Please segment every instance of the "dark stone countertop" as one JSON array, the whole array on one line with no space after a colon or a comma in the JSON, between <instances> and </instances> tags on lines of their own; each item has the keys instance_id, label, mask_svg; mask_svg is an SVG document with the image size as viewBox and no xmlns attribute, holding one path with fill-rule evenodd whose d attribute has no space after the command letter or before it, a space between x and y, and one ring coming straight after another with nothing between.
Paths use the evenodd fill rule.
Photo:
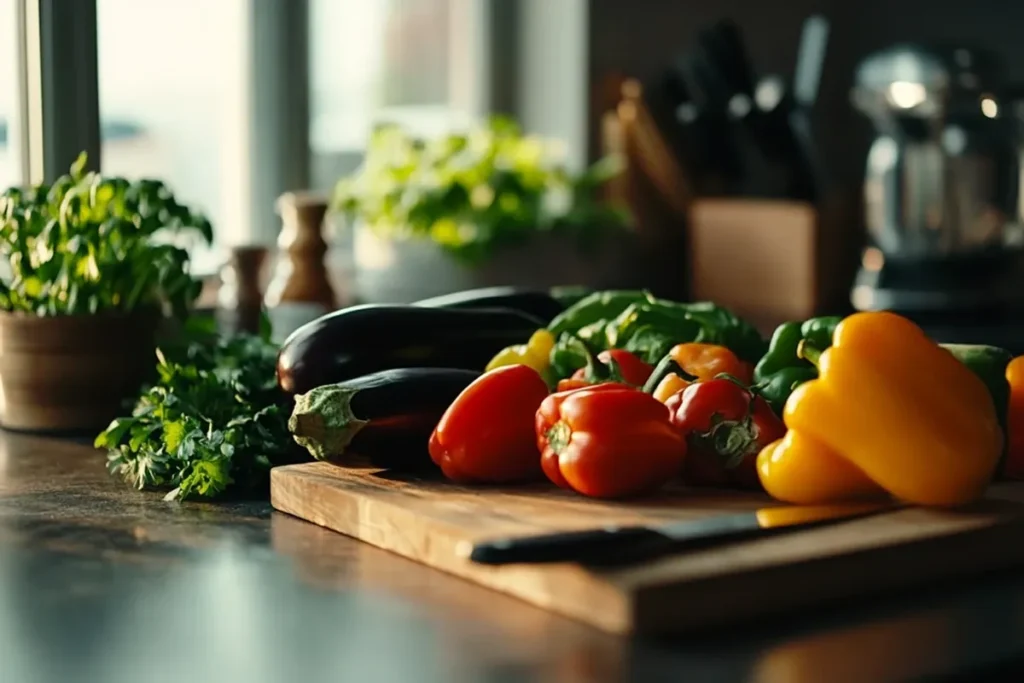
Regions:
<instances>
[{"instance_id":1,"label":"dark stone countertop","mask_svg":"<svg viewBox=\"0 0 1024 683\"><path fill-rule=\"evenodd\" d=\"M1024 655L1024 578L1004 574L961 586L934 587L918 594L881 599L813 615L671 642L645 642L614 637L271 510L266 502L215 505L164 503L159 495L133 492L106 476L102 455L81 444L0 432L0 681L7 683L182 683L261 683L265 681L386 681L428 683L543 681L561 682L629 680L807 682L915 680L957 674L957 680L983 680L982 674L1020 680L1014 659Z\"/></svg>"}]
</instances>

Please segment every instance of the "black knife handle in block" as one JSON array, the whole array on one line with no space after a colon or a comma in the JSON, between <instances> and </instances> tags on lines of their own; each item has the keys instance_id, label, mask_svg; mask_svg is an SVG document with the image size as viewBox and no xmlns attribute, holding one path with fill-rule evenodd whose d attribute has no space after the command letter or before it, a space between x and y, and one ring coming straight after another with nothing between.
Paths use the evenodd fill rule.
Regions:
<instances>
[{"instance_id":1,"label":"black knife handle in block","mask_svg":"<svg viewBox=\"0 0 1024 683\"><path fill-rule=\"evenodd\" d=\"M609 527L572 532L564 532L519 538L513 538L490 541L474 545L469 559L476 563L494 565L520 563L584 562L591 558L613 558L617 551L630 552L640 545L647 547L654 545L671 545L670 539L646 527L630 526L626 527Z\"/></svg>"}]
</instances>

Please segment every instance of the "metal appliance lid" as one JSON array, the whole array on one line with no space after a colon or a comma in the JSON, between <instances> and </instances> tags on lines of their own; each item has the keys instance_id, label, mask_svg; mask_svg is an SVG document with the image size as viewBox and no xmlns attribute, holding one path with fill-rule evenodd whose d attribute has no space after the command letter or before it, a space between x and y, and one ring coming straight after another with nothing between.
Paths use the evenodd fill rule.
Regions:
<instances>
[{"instance_id":1,"label":"metal appliance lid","mask_svg":"<svg viewBox=\"0 0 1024 683\"><path fill-rule=\"evenodd\" d=\"M868 56L856 70L856 81L858 86L877 91L885 91L894 83L900 82L918 84L930 90L942 90L950 86L950 71L944 59L930 49L912 45L898 45Z\"/></svg>"}]
</instances>

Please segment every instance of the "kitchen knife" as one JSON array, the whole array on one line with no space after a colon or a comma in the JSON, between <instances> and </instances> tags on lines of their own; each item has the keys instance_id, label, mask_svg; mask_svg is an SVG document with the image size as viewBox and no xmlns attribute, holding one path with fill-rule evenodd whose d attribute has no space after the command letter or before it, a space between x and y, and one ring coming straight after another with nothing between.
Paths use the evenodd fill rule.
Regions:
<instances>
[{"instance_id":1,"label":"kitchen knife","mask_svg":"<svg viewBox=\"0 0 1024 683\"><path fill-rule=\"evenodd\" d=\"M807 195L799 198L815 200L820 196L824 187L828 184L825 167L818 153L817 146L811 123L811 112L816 100L826 55L829 33L829 23L823 16L811 16L805 22L802 32L792 90L794 106L789 113L789 122L792 135L801 153L805 185L798 191Z\"/></svg>"},{"instance_id":2,"label":"kitchen knife","mask_svg":"<svg viewBox=\"0 0 1024 683\"><path fill-rule=\"evenodd\" d=\"M751 95L756 81L753 66L746 49L745 43L738 26L732 21L725 18L698 35L698 39L705 43L708 54L712 56L717 66L718 71L726 80L733 94Z\"/></svg>"},{"instance_id":3,"label":"kitchen knife","mask_svg":"<svg viewBox=\"0 0 1024 683\"><path fill-rule=\"evenodd\" d=\"M759 510L648 526L610 526L593 529L492 540L461 547L459 553L478 564L497 565L524 563L574 562L599 564L676 552L693 547L702 547L818 526L895 509L892 503L867 502L817 506L784 506L763 508Z\"/></svg>"}]
</instances>

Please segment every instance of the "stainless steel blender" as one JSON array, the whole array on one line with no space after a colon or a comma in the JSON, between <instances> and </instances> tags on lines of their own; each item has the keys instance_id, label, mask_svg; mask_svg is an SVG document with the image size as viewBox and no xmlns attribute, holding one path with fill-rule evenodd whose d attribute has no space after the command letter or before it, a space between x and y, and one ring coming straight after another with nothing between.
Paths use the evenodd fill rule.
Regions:
<instances>
[{"instance_id":1,"label":"stainless steel blender","mask_svg":"<svg viewBox=\"0 0 1024 683\"><path fill-rule=\"evenodd\" d=\"M1019 162L1015 141L1016 133L1007 111L1000 115L998 60L980 51L961 47L945 48L902 45L871 55L859 65L852 97L854 105L872 120L877 133L867 157L864 187L865 216L869 241L851 297L855 309L891 309L918 316L948 316L960 310L973 315L993 307L1001 310L1019 303L1022 290L1019 274L1020 197Z\"/></svg>"}]
</instances>

